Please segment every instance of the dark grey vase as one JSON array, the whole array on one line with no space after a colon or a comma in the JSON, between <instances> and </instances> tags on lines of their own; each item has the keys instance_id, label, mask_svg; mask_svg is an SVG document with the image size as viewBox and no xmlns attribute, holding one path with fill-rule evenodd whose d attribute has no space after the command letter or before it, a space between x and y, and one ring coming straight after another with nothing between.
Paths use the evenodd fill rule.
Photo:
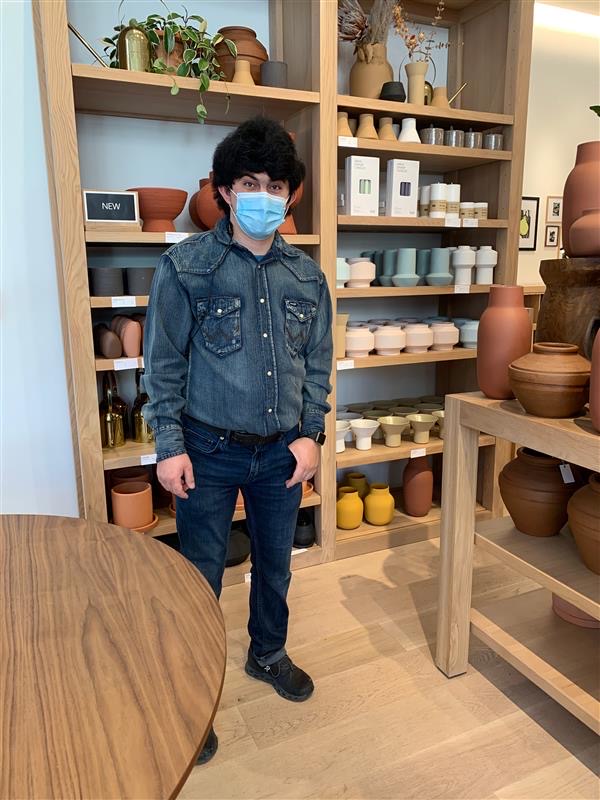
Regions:
<instances>
[{"instance_id":1,"label":"dark grey vase","mask_svg":"<svg viewBox=\"0 0 600 800\"><path fill-rule=\"evenodd\" d=\"M304 510L300 510L298 514L294 538L294 546L300 548L307 548L312 546L315 541L315 528L312 514Z\"/></svg>"},{"instance_id":2,"label":"dark grey vase","mask_svg":"<svg viewBox=\"0 0 600 800\"><path fill-rule=\"evenodd\" d=\"M260 79L261 77L261 85L282 88L287 88L288 84L287 79L287 63L279 61L266 61L261 64Z\"/></svg>"},{"instance_id":3,"label":"dark grey vase","mask_svg":"<svg viewBox=\"0 0 600 800\"><path fill-rule=\"evenodd\" d=\"M153 278L155 272L155 268L147 267L132 267L126 269L128 294L131 296L143 296L149 294Z\"/></svg>"},{"instance_id":4,"label":"dark grey vase","mask_svg":"<svg viewBox=\"0 0 600 800\"><path fill-rule=\"evenodd\" d=\"M94 267L88 269L90 291L90 295L96 297L121 296L124 294L123 273L123 268L107 267Z\"/></svg>"}]
</instances>

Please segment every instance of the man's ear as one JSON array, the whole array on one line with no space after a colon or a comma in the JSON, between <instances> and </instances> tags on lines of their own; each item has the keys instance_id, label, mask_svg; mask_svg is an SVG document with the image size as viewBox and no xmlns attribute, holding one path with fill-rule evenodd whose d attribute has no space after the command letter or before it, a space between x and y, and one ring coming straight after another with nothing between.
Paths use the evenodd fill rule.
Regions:
<instances>
[{"instance_id":1,"label":"man's ear","mask_svg":"<svg viewBox=\"0 0 600 800\"><path fill-rule=\"evenodd\" d=\"M227 204L231 206L231 188L223 186L219 186L218 189L219 192Z\"/></svg>"}]
</instances>

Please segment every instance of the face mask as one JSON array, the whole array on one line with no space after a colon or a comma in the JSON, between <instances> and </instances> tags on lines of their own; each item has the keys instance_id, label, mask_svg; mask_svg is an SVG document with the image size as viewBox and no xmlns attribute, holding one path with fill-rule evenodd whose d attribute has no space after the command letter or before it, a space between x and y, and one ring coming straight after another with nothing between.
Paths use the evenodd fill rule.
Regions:
<instances>
[{"instance_id":1,"label":"face mask","mask_svg":"<svg viewBox=\"0 0 600 800\"><path fill-rule=\"evenodd\" d=\"M257 240L264 240L274 233L283 222L285 217L287 199L275 196L265 192L236 193L231 190L237 199L237 211L231 210L243 232L251 238Z\"/></svg>"}]
</instances>

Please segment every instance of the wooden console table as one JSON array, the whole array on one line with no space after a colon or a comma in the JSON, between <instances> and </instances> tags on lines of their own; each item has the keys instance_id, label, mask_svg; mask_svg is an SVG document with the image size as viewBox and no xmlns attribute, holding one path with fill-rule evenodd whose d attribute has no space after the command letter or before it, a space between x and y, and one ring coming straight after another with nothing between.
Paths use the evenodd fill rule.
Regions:
<instances>
[{"instance_id":1,"label":"wooden console table","mask_svg":"<svg viewBox=\"0 0 600 800\"><path fill-rule=\"evenodd\" d=\"M490 434L580 465L596 472L600 471L600 436L593 431L589 418L559 420L538 418L525 414L518 402L490 400L478 393L448 396L446 400L445 435L440 553L441 565L437 636L436 664L449 678L467 671L469 636L471 631L548 694L596 732L600 734L599 667L598 661L600 634L598 630L578 628L557 618L550 609L550 591L600 620L600 578L583 565L570 535L563 534L545 539L530 537L517 531L509 517L475 525L476 470L479 433ZM471 593L474 543L542 586L543 590L494 604L482 611L471 608ZM569 670L561 668L569 659L577 665Z\"/></svg>"}]
</instances>

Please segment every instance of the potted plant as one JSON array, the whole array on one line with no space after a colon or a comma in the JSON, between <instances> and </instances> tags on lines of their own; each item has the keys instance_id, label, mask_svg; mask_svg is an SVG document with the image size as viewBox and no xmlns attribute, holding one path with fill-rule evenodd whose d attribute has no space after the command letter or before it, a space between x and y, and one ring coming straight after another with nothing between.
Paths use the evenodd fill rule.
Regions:
<instances>
[{"instance_id":1,"label":"potted plant","mask_svg":"<svg viewBox=\"0 0 600 800\"><path fill-rule=\"evenodd\" d=\"M370 14L366 14L358 0L341 0L338 9L338 36L340 40L352 42L355 46L356 61L351 70L349 78L351 95L378 99L383 84L393 79L393 70L387 59L387 51L386 44L388 32L392 21L395 0L375 0Z\"/></svg>"},{"instance_id":2,"label":"potted plant","mask_svg":"<svg viewBox=\"0 0 600 800\"><path fill-rule=\"evenodd\" d=\"M137 27L144 31L154 51L151 67L153 73L172 75L173 79L171 94L176 95L180 91L175 77L196 77L199 82L200 101L196 107L197 122L204 123L207 116L207 111L203 101L202 93L208 89L211 80L221 80L224 76L219 64L215 49L218 44L224 43L234 58L238 55L235 43L227 39L220 33L213 35L207 34L207 22L203 17L196 15L189 15L183 7L184 14L171 13L163 2L167 12L165 16L158 14L151 14L143 20L130 19L128 27ZM114 28L116 33L112 36L103 38L105 52L112 68L119 68L117 43L121 33L126 27L122 23Z\"/></svg>"}]
</instances>

